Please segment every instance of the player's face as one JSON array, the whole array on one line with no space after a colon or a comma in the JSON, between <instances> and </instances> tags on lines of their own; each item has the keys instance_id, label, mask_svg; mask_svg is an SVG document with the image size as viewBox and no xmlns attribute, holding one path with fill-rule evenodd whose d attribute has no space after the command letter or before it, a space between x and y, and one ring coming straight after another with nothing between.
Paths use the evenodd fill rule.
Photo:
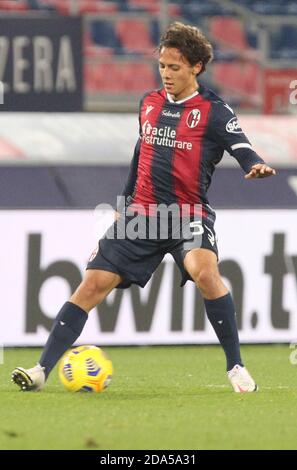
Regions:
<instances>
[{"instance_id":1,"label":"player's face","mask_svg":"<svg viewBox=\"0 0 297 470\"><path fill-rule=\"evenodd\" d=\"M163 47L160 52L159 59L159 70L165 90L172 96L175 101L177 101L191 95L198 87L196 76L200 71L202 67L201 63L191 66L187 59L183 56L179 50L175 48L169 48Z\"/></svg>"}]
</instances>

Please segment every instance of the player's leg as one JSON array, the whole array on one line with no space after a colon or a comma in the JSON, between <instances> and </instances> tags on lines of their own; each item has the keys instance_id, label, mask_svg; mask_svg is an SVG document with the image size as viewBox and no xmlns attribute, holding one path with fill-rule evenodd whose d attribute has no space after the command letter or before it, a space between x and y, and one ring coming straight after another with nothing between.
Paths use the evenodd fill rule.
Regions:
<instances>
[{"instance_id":1,"label":"player's leg","mask_svg":"<svg viewBox=\"0 0 297 470\"><path fill-rule=\"evenodd\" d=\"M30 369L16 368L12 374L12 380L24 390L37 390L42 388L50 372L66 350L70 348L80 335L88 317L88 313L92 308L101 303L110 292L115 287L121 282L121 277L115 273L102 270L91 269L86 271L84 279L72 296L69 301L64 304L57 316L39 361L38 365Z\"/></svg>"},{"instance_id":2,"label":"player's leg","mask_svg":"<svg viewBox=\"0 0 297 470\"><path fill-rule=\"evenodd\" d=\"M243 365L241 359L238 334L235 316L235 311L231 295L222 280L218 269L217 258L215 253L207 249L200 248L189 251L186 255L184 261L185 268L199 289L203 297L207 315L225 352L227 363L227 371L231 370L236 364Z\"/></svg>"},{"instance_id":3,"label":"player's leg","mask_svg":"<svg viewBox=\"0 0 297 470\"><path fill-rule=\"evenodd\" d=\"M75 304L88 313L94 307L102 302L111 291L114 288L121 282L121 277L116 273L98 269L88 269L85 274L84 279L70 298L69 301Z\"/></svg>"},{"instance_id":4,"label":"player's leg","mask_svg":"<svg viewBox=\"0 0 297 470\"><path fill-rule=\"evenodd\" d=\"M189 251L184 258L184 267L200 290L204 299L207 315L224 350L226 356L228 376L233 386L234 390L238 392L254 391L258 388L255 383L243 365L240 353L240 346L236 321L236 315L232 296L224 284L219 272L216 253L208 249L200 248Z\"/></svg>"},{"instance_id":5,"label":"player's leg","mask_svg":"<svg viewBox=\"0 0 297 470\"><path fill-rule=\"evenodd\" d=\"M213 251L203 248L198 248L187 252L184 259L184 266L186 270L190 275L201 292L204 299L212 300L224 296L228 294L228 290L221 278L218 267L217 256Z\"/></svg>"}]
</instances>

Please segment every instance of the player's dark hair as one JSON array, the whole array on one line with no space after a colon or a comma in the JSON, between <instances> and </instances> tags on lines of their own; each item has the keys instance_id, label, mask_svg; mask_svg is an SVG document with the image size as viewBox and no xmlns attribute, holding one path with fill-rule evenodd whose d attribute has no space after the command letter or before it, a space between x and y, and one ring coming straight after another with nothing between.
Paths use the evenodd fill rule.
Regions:
<instances>
[{"instance_id":1,"label":"player's dark hair","mask_svg":"<svg viewBox=\"0 0 297 470\"><path fill-rule=\"evenodd\" d=\"M213 57L213 49L210 43L199 29L193 26L184 24L180 22L173 22L161 37L158 48L159 54L163 47L174 48L178 49L185 58L187 59L191 66L193 66L200 62L202 63L201 73L205 71L207 63L211 61Z\"/></svg>"}]
</instances>

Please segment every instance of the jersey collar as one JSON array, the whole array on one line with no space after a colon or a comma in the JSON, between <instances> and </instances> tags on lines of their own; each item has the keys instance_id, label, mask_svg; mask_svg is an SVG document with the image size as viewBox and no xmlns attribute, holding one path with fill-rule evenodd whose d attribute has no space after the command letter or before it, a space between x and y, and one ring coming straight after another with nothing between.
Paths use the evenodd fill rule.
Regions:
<instances>
[{"instance_id":1,"label":"jersey collar","mask_svg":"<svg viewBox=\"0 0 297 470\"><path fill-rule=\"evenodd\" d=\"M196 90L194 93L187 97L183 99L176 101L174 101L170 94L167 93L167 98L170 103L179 104L181 104L187 101L195 96L199 94L200 93Z\"/></svg>"}]
</instances>

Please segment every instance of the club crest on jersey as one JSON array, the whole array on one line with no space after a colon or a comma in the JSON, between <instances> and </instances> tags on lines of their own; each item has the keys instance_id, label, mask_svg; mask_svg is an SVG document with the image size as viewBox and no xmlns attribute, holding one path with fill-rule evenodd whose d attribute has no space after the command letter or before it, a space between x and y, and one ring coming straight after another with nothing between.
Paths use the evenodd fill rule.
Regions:
<instances>
[{"instance_id":1,"label":"club crest on jersey","mask_svg":"<svg viewBox=\"0 0 297 470\"><path fill-rule=\"evenodd\" d=\"M237 134L238 133L243 133L242 129L241 129L240 125L236 116L235 116L229 120L226 125L226 131L229 133Z\"/></svg>"},{"instance_id":2,"label":"club crest on jersey","mask_svg":"<svg viewBox=\"0 0 297 470\"><path fill-rule=\"evenodd\" d=\"M188 127L193 128L197 126L199 122L201 117L201 113L199 109L194 109L188 114L187 121L186 120Z\"/></svg>"}]
</instances>

